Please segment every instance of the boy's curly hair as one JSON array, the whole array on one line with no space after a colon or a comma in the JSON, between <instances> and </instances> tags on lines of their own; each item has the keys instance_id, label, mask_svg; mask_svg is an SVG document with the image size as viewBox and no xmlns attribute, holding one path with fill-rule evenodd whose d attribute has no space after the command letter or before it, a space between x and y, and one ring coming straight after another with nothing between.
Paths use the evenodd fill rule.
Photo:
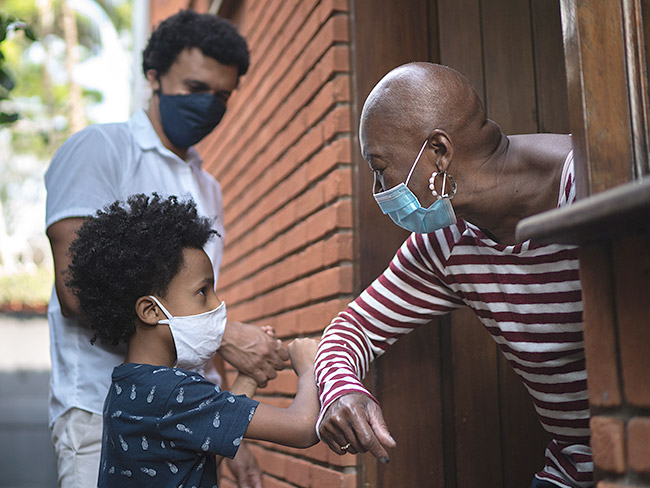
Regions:
<instances>
[{"instance_id":1,"label":"boy's curly hair","mask_svg":"<svg viewBox=\"0 0 650 488\"><path fill-rule=\"evenodd\" d=\"M78 231L78 236L69 249L71 261L67 271L66 285L70 287L79 300L81 309L95 334L90 342L99 338L101 342L114 345L127 341L135 331L135 304L138 298L152 294L164 297L170 282L180 269L183 262L183 249L188 248L201 249L214 234L219 235L212 227L210 219L198 216L196 206L192 200L180 201L174 196L165 199L155 193L151 196L140 194L129 197L126 202L116 201L86 220Z\"/></svg>"},{"instance_id":2,"label":"boy's curly hair","mask_svg":"<svg viewBox=\"0 0 650 488\"><path fill-rule=\"evenodd\" d=\"M145 74L150 69L155 69L159 76L164 75L176 60L180 52L186 48L196 47L200 48L204 55L212 58L225 65L237 65L239 76L244 75L248 70L250 59L246 41L229 21L212 14L200 14L191 10L182 10L162 21L153 32L143 53L143 60L142 67Z\"/></svg>"}]
</instances>

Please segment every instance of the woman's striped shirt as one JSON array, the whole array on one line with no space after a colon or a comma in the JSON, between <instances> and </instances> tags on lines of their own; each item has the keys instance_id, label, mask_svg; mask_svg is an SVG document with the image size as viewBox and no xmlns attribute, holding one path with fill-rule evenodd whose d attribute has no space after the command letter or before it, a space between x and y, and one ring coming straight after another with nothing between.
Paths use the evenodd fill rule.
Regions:
<instances>
[{"instance_id":1,"label":"woman's striped shirt","mask_svg":"<svg viewBox=\"0 0 650 488\"><path fill-rule=\"evenodd\" d=\"M546 467L536 476L564 487L592 487L593 466L589 446L589 420L583 335L581 289L576 248L557 245L537 245L530 241L515 245L502 245L495 242L474 225L459 219L456 224L430 234L412 234L400 248L387 269L325 329L316 360L316 379L320 390L321 416L334 400L347 393L361 392L373 398L361 383L371 361L382 354L400 337L437 316L465 306L474 310L530 393L541 424L553 439L546 451ZM571 152L565 161L558 206L570 205L575 199L573 157Z\"/></svg>"}]
</instances>

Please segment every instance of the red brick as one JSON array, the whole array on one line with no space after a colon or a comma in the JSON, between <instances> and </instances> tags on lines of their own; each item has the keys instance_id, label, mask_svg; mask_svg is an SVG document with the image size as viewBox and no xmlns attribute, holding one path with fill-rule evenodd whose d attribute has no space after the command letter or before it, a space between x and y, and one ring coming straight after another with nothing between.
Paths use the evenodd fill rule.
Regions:
<instances>
[{"instance_id":1,"label":"red brick","mask_svg":"<svg viewBox=\"0 0 650 488\"><path fill-rule=\"evenodd\" d=\"M323 148L301 166L296 169L297 162L291 158L281 161L270 171L266 173L262 181L251 182L245 193L226 208L228 215L226 222L228 232L226 245L236 244L240 238L245 237L250 228L262 221L321 178L326 177L329 173L334 171L338 165L349 164L349 153L340 149L344 145L349 146L349 141L342 139L333 144ZM248 218L242 219L245 214Z\"/></svg>"},{"instance_id":2,"label":"red brick","mask_svg":"<svg viewBox=\"0 0 650 488\"><path fill-rule=\"evenodd\" d=\"M625 426L622 420L617 418L601 416L593 416L590 421L591 433L591 445L594 463L597 468L606 471L618 473L624 473L626 468L625 451Z\"/></svg>"},{"instance_id":3,"label":"red brick","mask_svg":"<svg viewBox=\"0 0 650 488\"><path fill-rule=\"evenodd\" d=\"M267 473L282 479L286 478L287 470L292 460L287 456L279 452L264 448L249 441L249 447L251 451L255 456L262 470Z\"/></svg>"},{"instance_id":4,"label":"red brick","mask_svg":"<svg viewBox=\"0 0 650 488\"><path fill-rule=\"evenodd\" d=\"M290 94L277 94L277 100L286 99L286 103L268 108L273 115L273 120L268 120L261 116L259 107L256 113L256 118L244 127L231 129L233 133L238 134L238 138L231 145L226 141L219 140L220 145L204 145L200 147L204 154L209 154L210 158L205 166L216 173L221 182L228 186L233 182L232 178L229 173L242 166L249 172L260 174L258 167L261 161L265 160L266 148L270 141L279 137L286 138L288 129L284 126L285 122L297 117L296 111L300 110L310 112L309 108L303 106L309 97L313 96L316 90L331 77L333 72L348 69L346 49L344 53L339 45L326 53L296 91ZM235 152L239 165L232 164L231 160L235 157ZM251 136L242 136L242 132ZM241 153L242 147L247 152ZM223 126L229 121L225 120ZM303 131L309 127L304 126ZM256 163L251 166L250 162ZM219 161L218 167L216 161Z\"/></svg>"},{"instance_id":5,"label":"red brick","mask_svg":"<svg viewBox=\"0 0 650 488\"><path fill-rule=\"evenodd\" d=\"M352 297L345 299L336 299L307 306L300 309L287 312L271 317L260 319L260 321L272 326L284 336L292 336L311 332L319 337L322 331L339 312L345 309Z\"/></svg>"},{"instance_id":6,"label":"red brick","mask_svg":"<svg viewBox=\"0 0 650 488\"><path fill-rule=\"evenodd\" d=\"M324 238L334 231L352 228L352 213L351 200L341 200L331 206L326 207L314 214L285 233L246 256L245 260L240 258L234 262L228 255L224 255L222 271L233 272L242 277L247 276L255 270L265 267L313 243Z\"/></svg>"},{"instance_id":7,"label":"red brick","mask_svg":"<svg viewBox=\"0 0 650 488\"><path fill-rule=\"evenodd\" d=\"M629 467L634 471L646 473L650 473L650 417L635 417L628 421L627 430L627 447Z\"/></svg>"},{"instance_id":8,"label":"red brick","mask_svg":"<svg viewBox=\"0 0 650 488\"><path fill-rule=\"evenodd\" d=\"M273 315L311 303L343 293L353 293L353 270L350 264L324 270L311 276L277 289L269 293L241 303L229 304L229 312L238 317L243 317L246 322L255 318L267 315ZM313 329L307 327L307 331Z\"/></svg>"},{"instance_id":9,"label":"red brick","mask_svg":"<svg viewBox=\"0 0 650 488\"><path fill-rule=\"evenodd\" d=\"M352 257L352 236L348 233L338 233L325 240L317 242L303 250L293 254L245 279L234 281L227 275L228 279L219 280L219 296L229 303L236 303L248 298L261 294L275 287L280 286L311 274L318 269L335 266L342 261L350 261Z\"/></svg>"},{"instance_id":10,"label":"red brick","mask_svg":"<svg viewBox=\"0 0 650 488\"><path fill-rule=\"evenodd\" d=\"M229 302L230 318L272 324L280 337L288 338L300 335L319 336L321 331L352 297L354 246L352 231L352 146L351 93L348 0L267 1L242 3L241 31L247 38L251 52L251 68L231 98L224 121L198 148L205 158L205 168L219 179L222 186L226 230L226 245L219 283L219 294ZM356 456L336 456L322 443L307 449L296 449L264 442L246 441L266 474L264 480L266 488L284 488L333 486L351 488L356 485ZM254 397L271 405L285 408L291 403L297 380L291 369L279 373L266 389L259 389ZM237 372L229 368L225 377L232 380ZM234 487L229 476L221 484ZM197 6L204 8L207 0L198 0Z\"/></svg>"},{"instance_id":11,"label":"red brick","mask_svg":"<svg viewBox=\"0 0 650 488\"><path fill-rule=\"evenodd\" d=\"M222 150L215 156L222 161L223 168L227 170L226 161L232 159L237 151L238 152L249 139L240 135L245 132L257 136L259 129L259 124L269 125L267 119L258 116L260 112L274 113L276 109L261 108L260 104L279 103L286 100L298 81L310 70L332 43L340 41L343 29L339 26L342 21L332 19L317 33L319 25L313 14L295 37L291 46L307 46L290 68L287 64L299 54L291 49L281 51L282 57L273 65L274 75L267 73L259 80L251 80L251 86L255 86L254 92L246 95L242 93L242 97L246 99L245 113L240 113L237 120L233 120L234 126L228 126L228 131L232 138L233 133L238 135L233 141L220 137L218 132L210 139L221 142L220 146ZM222 179L226 174L219 171L219 175ZM208 145L208 152L212 151L212 146ZM274 96L269 96L272 87Z\"/></svg>"},{"instance_id":12,"label":"red brick","mask_svg":"<svg viewBox=\"0 0 650 488\"><path fill-rule=\"evenodd\" d=\"M295 488L295 486L267 475L263 476L263 483L265 488Z\"/></svg>"},{"instance_id":13,"label":"red brick","mask_svg":"<svg viewBox=\"0 0 650 488\"><path fill-rule=\"evenodd\" d=\"M262 448L283 453L287 456L287 460L291 460L290 456L300 457L304 459L315 461L321 464L327 464L338 469L347 468L346 472L356 467L357 461L357 457L351 454L347 454L340 456L332 452L325 443L320 442L312 447L306 449L292 448L287 446L283 446L263 441L256 441L254 442ZM252 442L248 441L250 447Z\"/></svg>"},{"instance_id":14,"label":"red brick","mask_svg":"<svg viewBox=\"0 0 650 488\"><path fill-rule=\"evenodd\" d=\"M233 482L233 478L231 478L232 474L229 474L228 477L222 476L219 480L219 485L217 485L221 488L236 488L239 486Z\"/></svg>"},{"instance_id":15,"label":"red brick","mask_svg":"<svg viewBox=\"0 0 650 488\"><path fill-rule=\"evenodd\" d=\"M321 206L331 202L334 198L350 195L350 191L352 176L350 168L337 168L332 162L332 171L324 174L325 178L320 181L309 180L308 163L281 182L264 196L254 203L252 208L244 208L245 202L238 202L237 205L243 213L233 219L232 224L225 223L228 229L232 227L227 236L228 245L242 246L242 242L247 243L257 240L267 240L283 231L295 222L304 218ZM309 185L316 183L315 187L309 188ZM348 185L339 183L347 180Z\"/></svg>"},{"instance_id":16,"label":"red brick","mask_svg":"<svg viewBox=\"0 0 650 488\"><path fill-rule=\"evenodd\" d=\"M339 471L325 467L316 465L312 465L312 487L324 487L333 488L346 487L350 478L356 478L356 474L353 473L349 474L345 474Z\"/></svg>"},{"instance_id":17,"label":"red brick","mask_svg":"<svg viewBox=\"0 0 650 488\"><path fill-rule=\"evenodd\" d=\"M300 486L307 487L312 486L311 473L311 463L301 459L292 459L287 470L287 481Z\"/></svg>"}]
</instances>

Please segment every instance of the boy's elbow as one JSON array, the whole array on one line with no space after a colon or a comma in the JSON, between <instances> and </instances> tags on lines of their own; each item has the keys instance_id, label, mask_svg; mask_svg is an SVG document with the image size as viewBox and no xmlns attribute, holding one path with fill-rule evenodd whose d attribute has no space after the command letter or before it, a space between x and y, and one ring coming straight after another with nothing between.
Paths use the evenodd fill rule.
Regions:
<instances>
[{"instance_id":1,"label":"boy's elbow","mask_svg":"<svg viewBox=\"0 0 650 488\"><path fill-rule=\"evenodd\" d=\"M302 448L307 448L312 446L318 443L319 439L316 433L315 426L315 418L309 418L304 420L301 424L300 430L295 440L296 442L295 447Z\"/></svg>"},{"instance_id":2,"label":"boy's elbow","mask_svg":"<svg viewBox=\"0 0 650 488\"><path fill-rule=\"evenodd\" d=\"M308 448L313 446L317 444L319 440L315 432L312 427L311 433L306 433L299 438L297 443L294 447L303 448Z\"/></svg>"}]
</instances>

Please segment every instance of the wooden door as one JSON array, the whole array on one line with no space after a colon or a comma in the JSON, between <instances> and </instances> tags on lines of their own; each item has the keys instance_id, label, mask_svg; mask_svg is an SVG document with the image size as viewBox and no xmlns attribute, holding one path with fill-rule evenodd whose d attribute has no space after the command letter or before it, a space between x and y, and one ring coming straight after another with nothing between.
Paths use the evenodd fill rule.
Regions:
<instances>
[{"instance_id":1,"label":"wooden door","mask_svg":"<svg viewBox=\"0 0 650 488\"><path fill-rule=\"evenodd\" d=\"M547 437L537 421L532 404L521 383L472 312L466 308L424 326L396 344L376 362L366 382L381 403L388 425L398 443L388 466L379 465L369 454L361 458L360 487L422 487L469 488L481 486L512 488L529 486L534 473L542 468ZM405 62L427 60L455 67L469 78L485 102L488 113L509 134L531 132L568 132L567 100L559 6L556 0L533 0L521 2L502 0L407 0L399 3L390 0L358 1L352 2L353 67L356 83L355 124L367 94L381 77L391 69ZM371 196L372 176L357 150L357 209L359 262L358 285L360 291L381 273L407 234L382 215Z\"/></svg>"}]
</instances>

